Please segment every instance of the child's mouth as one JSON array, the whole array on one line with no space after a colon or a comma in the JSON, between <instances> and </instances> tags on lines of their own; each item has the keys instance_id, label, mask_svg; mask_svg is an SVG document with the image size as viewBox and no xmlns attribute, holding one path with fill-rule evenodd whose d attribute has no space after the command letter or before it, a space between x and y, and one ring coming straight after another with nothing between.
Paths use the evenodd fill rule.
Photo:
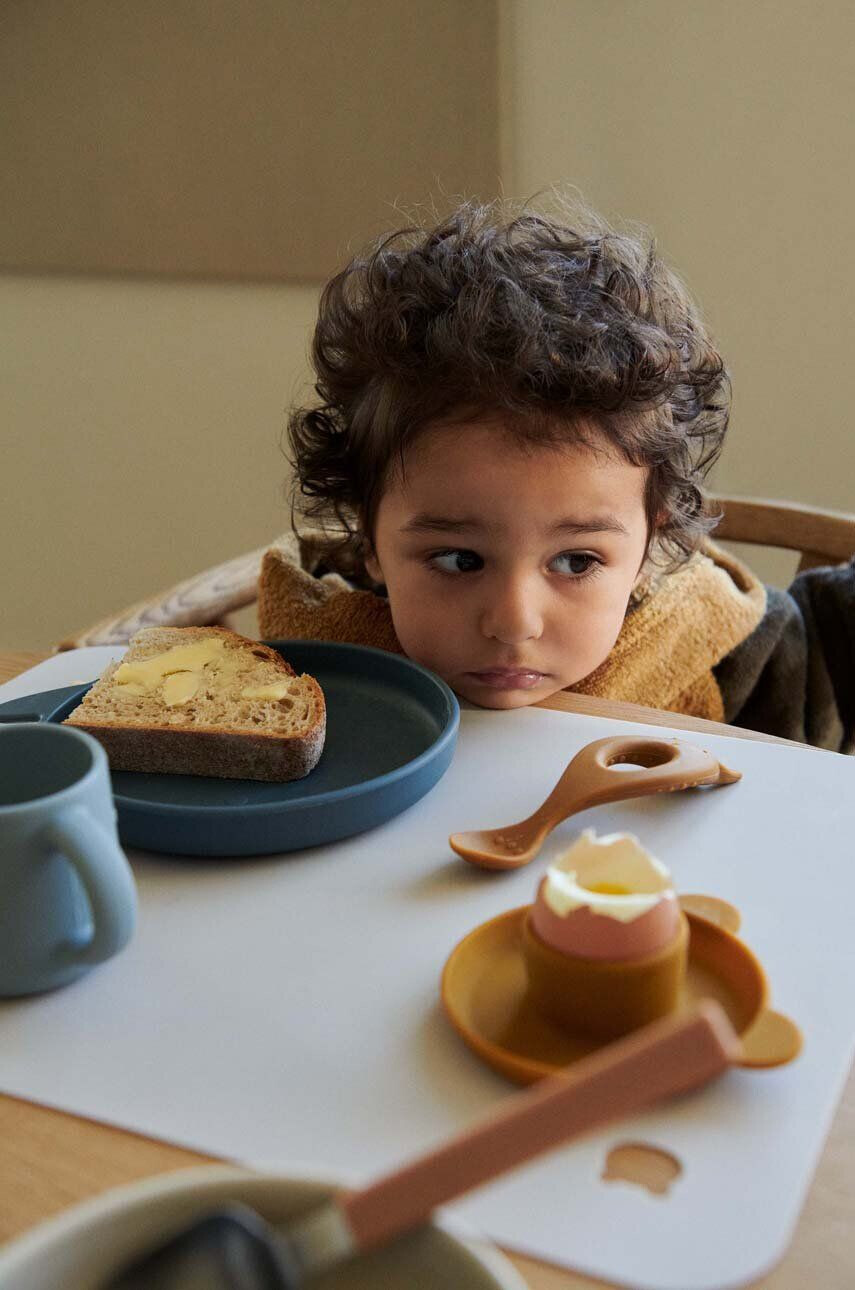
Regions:
<instances>
[{"instance_id":1,"label":"child's mouth","mask_svg":"<svg viewBox=\"0 0 855 1290\"><path fill-rule=\"evenodd\" d=\"M540 672L527 669L492 669L488 670L468 673L478 684L497 690L532 689L544 680L545 674Z\"/></svg>"}]
</instances>

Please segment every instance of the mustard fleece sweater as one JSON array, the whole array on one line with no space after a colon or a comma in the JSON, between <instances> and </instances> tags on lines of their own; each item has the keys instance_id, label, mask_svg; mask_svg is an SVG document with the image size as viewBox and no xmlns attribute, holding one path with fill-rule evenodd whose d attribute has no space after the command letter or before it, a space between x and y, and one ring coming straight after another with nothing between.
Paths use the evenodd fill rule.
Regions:
<instances>
[{"instance_id":1,"label":"mustard fleece sweater","mask_svg":"<svg viewBox=\"0 0 855 1290\"><path fill-rule=\"evenodd\" d=\"M710 541L676 572L645 577L633 593L621 632L609 656L595 671L569 689L582 694L635 703L717 721L725 720L725 702L713 669L757 628L766 611L766 590L745 565ZM354 588L337 573L314 574L323 565L324 539L311 533L304 536L284 535L267 551L263 559L259 583L259 626L262 639L317 639L366 645L401 653L387 599L373 592Z\"/></svg>"}]
</instances>

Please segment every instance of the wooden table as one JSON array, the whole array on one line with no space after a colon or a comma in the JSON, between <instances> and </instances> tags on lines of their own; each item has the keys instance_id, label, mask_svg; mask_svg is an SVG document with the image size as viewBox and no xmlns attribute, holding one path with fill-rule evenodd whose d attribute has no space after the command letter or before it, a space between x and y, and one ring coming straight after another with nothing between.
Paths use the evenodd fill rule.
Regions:
<instances>
[{"instance_id":1,"label":"wooden table","mask_svg":"<svg viewBox=\"0 0 855 1290\"><path fill-rule=\"evenodd\" d=\"M0 1240L6 1240L44 1218L118 1184L192 1165L213 1161L212 1157L0 1094ZM850 1077L793 1242L780 1266L756 1284L766 1290L851 1290L855 1284L855 1233L852 1228L855 1187L855 1073ZM645 708L562 694L543 704L552 708L624 720L761 739L765 736ZM532 1290L602 1290L606 1283L522 1257L509 1255ZM0 650L0 684L42 660L48 655Z\"/></svg>"}]
</instances>

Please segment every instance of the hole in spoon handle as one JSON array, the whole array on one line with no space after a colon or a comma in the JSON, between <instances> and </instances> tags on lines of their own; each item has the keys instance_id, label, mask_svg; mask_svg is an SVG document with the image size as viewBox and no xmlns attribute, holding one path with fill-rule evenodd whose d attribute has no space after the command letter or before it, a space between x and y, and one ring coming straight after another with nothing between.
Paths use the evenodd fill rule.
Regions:
<instances>
[{"instance_id":1,"label":"hole in spoon handle","mask_svg":"<svg viewBox=\"0 0 855 1290\"><path fill-rule=\"evenodd\" d=\"M720 764L706 751L692 744L674 739L668 741L653 737L619 736L598 741L582 750L578 757L577 781L589 790L588 801L592 806L655 793L679 790L692 786L719 782ZM613 767L620 765L636 764L638 769L617 772Z\"/></svg>"}]
</instances>

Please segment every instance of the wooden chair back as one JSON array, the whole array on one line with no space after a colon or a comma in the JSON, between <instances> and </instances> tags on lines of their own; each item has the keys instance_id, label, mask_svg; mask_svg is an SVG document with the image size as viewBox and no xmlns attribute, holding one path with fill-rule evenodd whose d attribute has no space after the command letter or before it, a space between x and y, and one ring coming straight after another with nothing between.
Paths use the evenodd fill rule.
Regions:
<instances>
[{"instance_id":1,"label":"wooden chair back","mask_svg":"<svg viewBox=\"0 0 855 1290\"><path fill-rule=\"evenodd\" d=\"M798 552L800 556L798 571L849 560L855 553L855 515L788 502L746 497L715 495L709 500L722 512L723 517L714 533L713 538L786 549Z\"/></svg>"}]
</instances>

